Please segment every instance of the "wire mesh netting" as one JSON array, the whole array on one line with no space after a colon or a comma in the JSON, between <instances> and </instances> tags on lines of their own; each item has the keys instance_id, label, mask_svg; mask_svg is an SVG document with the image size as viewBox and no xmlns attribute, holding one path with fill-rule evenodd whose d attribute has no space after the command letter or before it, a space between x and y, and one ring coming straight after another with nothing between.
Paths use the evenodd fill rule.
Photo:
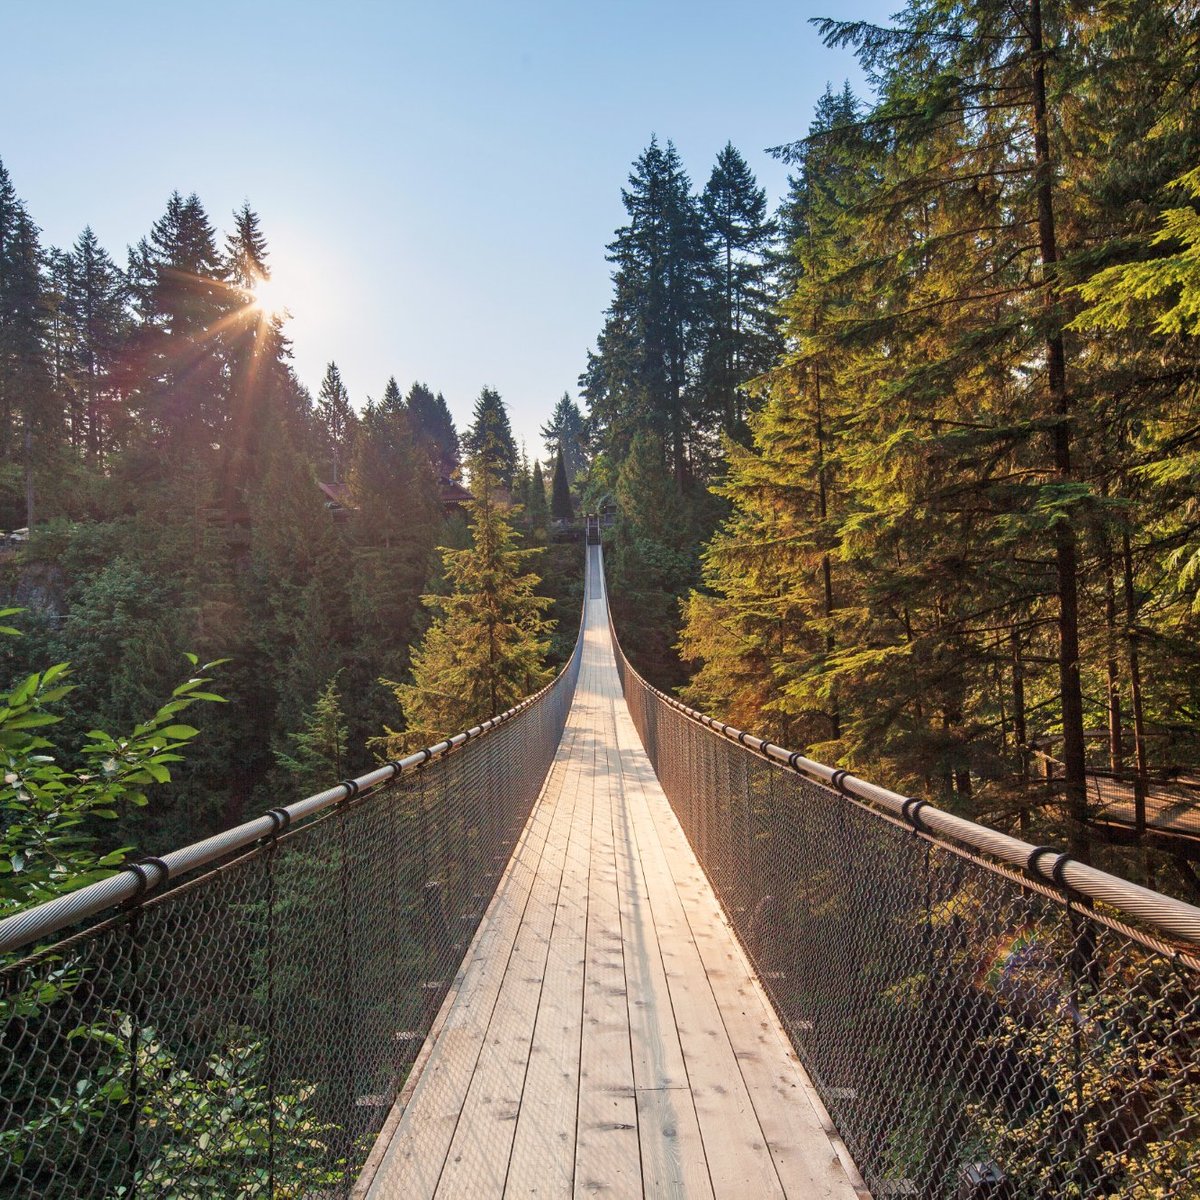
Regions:
<instances>
[{"instance_id":1,"label":"wire mesh netting","mask_svg":"<svg viewBox=\"0 0 1200 1200\"><path fill-rule=\"evenodd\" d=\"M875 1197L1158 1200L1200 1197L1200 967L1192 952L1129 927L1081 899L944 844L715 733L668 703L638 676L615 647L626 700L664 791L851 1154Z\"/></svg>"},{"instance_id":2,"label":"wire mesh netting","mask_svg":"<svg viewBox=\"0 0 1200 1200\"><path fill-rule=\"evenodd\" d=\"M349 1195L368 1152L403 1085L452 983L529 815L558 745L578 673L579 647L569 665L542 697L477 739L243 850L236 856L159 895L147 896L46 946L9 955L0 969L0 1196L73 1199L96 1197L341 1197Z\"/></svg>"}]
</instances>

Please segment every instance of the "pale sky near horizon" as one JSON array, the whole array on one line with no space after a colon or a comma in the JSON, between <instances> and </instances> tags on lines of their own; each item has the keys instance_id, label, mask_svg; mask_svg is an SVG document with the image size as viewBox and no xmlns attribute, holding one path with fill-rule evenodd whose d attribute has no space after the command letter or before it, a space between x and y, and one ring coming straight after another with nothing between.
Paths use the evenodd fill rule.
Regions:
<instances>
[{"instance_id":1,"label":"pale sky near horizon","mask_svg":"<svg viewBox=\"0 0 1200 1200\"><path fill-rule=\"evenodd\" d=\"M727 139L743 153L774 205L785 191L787 170L764 149L802 137L825 84L865 87L851 54L825 49L807 18L821 14L884 21L898 0L751 0L739 5L698 0L610 0L606 3L367 0L167 4L130 0L0 0L0 41L10 47L0 79L0 156L48 244L68 246L88 223L117 262L163 212L170 191L197 192L221 232L244 199L261 214L278 288L290 308L297 374L315 393L328 360L336 360L358 407L394 374L404 389L417 378L444 392L461 430L483 384L498 389L531 453L541 452L537 430L564 389L573 394L611 294L605 246L625 217L619 197L631 164L653 135L674 141L697 189Z\"/></svg>"}]
</instances>

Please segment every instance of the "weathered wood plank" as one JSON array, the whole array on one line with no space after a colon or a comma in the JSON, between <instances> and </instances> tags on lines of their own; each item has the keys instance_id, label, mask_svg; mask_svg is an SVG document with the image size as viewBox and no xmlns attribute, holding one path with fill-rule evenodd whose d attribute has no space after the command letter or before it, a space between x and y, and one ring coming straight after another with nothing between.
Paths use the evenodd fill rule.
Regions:
<instances>
[{"instance_id":1,"label":"weathered wood plank","mask_svg":"<svg viewBox=\"0 0 1200 1200\"><path fill-rule=\"evenodd\" d=\"M369 1200L420 1200L434 1195L461 1110L462 1104L520 925L545 844L552 812L538 799L460 970L436 1027L438 1035L368 1192ZM557 755L566 764L570 746L566 738ZM542 792L563 777L552 771Z\"/></svg>"},{"instance_id":2,"label":"weathered wood plank","mask_svg":"<svg viewBox=\"0 0 1200 1200\"><path fill-rule=\"evenodd\" d=\"M629 1016L613 831L614 798L618 795L603 702L592 708L597 736L583 1005L583 1017L574 1194L636 1198L642 1195L638 1120L630 1042Z\"/></svg>"},{"instance_id":3,"label":"weathered wood plank","mask_svg":"<svg viewBox=\"0 0 1200 1200\"><path fill-rule=\"evenodd\" d=\"M425 1068L390 1121L392 1136L369 1194L378 1200L470 1196L750 1197L793 1196L852 1200L856 1194L837 1154L840 1144L665 800L624 705L610 647L603 589L590 588L584 654L574 705L552 771L421 1058Z\"/></svg>"},{"instance_id":4,"label":"weathered wood plank","mask_svg":"<svg viewBox=\"0 0 1200 1200\"><path fill-rule=\"evenodd\" d=\"M591 778L595 748L594 736L588 745L580 741L572 758L572 771L563 785L576 791L562 879L550 939L545 974L505 1192L507 1196L570 1197L573 1191L578 1097L593 792ZM581 717L585 710L585 680L581 678L581 695L576 711Z\"/></svg>"}]
</instances>

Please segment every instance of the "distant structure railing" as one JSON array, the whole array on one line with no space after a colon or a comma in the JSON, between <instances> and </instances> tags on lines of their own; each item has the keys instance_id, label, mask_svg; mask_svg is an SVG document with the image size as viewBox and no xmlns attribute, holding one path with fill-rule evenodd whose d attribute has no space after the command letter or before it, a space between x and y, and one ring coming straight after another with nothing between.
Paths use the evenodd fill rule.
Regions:
<instances>
[{"instance_id":1,"label":"distant structure railing","mask_svg":"<svg viewBox=\"0 0 1200 1200\"><path fill-rule=\"evenodd\" d=\"M1200 1197L1200 910L1106 874L1047 847L1035 847L788 751L699 713L650 686L625 659L612 634L626 701L664 790L812 1079L875 1198L906 1196L930 1200L1162 1200Z\"/></svg>"},{"instance_id":2,"label":"distant structure railing","mask_svg":"<svg viewBox=\"0 0 1200 1200\"><path fill-rule=\"evenodd\" d=\"M108 879L0 922L0 1197L75 1200L98 1198L346 1197L405 1080L498 884L558 746L578 675L582 638L568 664L544 690L485 724L195 845L133 865Z\"/></svg>"}]
</instances>

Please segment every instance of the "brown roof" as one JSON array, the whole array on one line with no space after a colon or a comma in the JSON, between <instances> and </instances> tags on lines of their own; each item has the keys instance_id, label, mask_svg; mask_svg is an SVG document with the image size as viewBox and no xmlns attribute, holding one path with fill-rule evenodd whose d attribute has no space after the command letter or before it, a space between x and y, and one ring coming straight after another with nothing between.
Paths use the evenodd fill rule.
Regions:
<instances>
[{"instance_id":1,"label":"brown roof","mask_svg":"<svg viewBox=\"0 0 1200 1200\"><path fill-rule=\"evenodd\" d=\"M442 503L446 505L467 503L474 499L472 493L461 484L443 475L439 480L439 494Z\"/></svg>"},{"instance_id":2,"label":"brown roof","mask_svg":"<svg viewBox=\"0 0 1200 1200\"><path fill-rule=\"evenodd\" d=\"M345 483L326 483L318 481L318 486L332 504L342 508L349 509L354 508L349 488Z\"/></svg>"}]
</instances>

